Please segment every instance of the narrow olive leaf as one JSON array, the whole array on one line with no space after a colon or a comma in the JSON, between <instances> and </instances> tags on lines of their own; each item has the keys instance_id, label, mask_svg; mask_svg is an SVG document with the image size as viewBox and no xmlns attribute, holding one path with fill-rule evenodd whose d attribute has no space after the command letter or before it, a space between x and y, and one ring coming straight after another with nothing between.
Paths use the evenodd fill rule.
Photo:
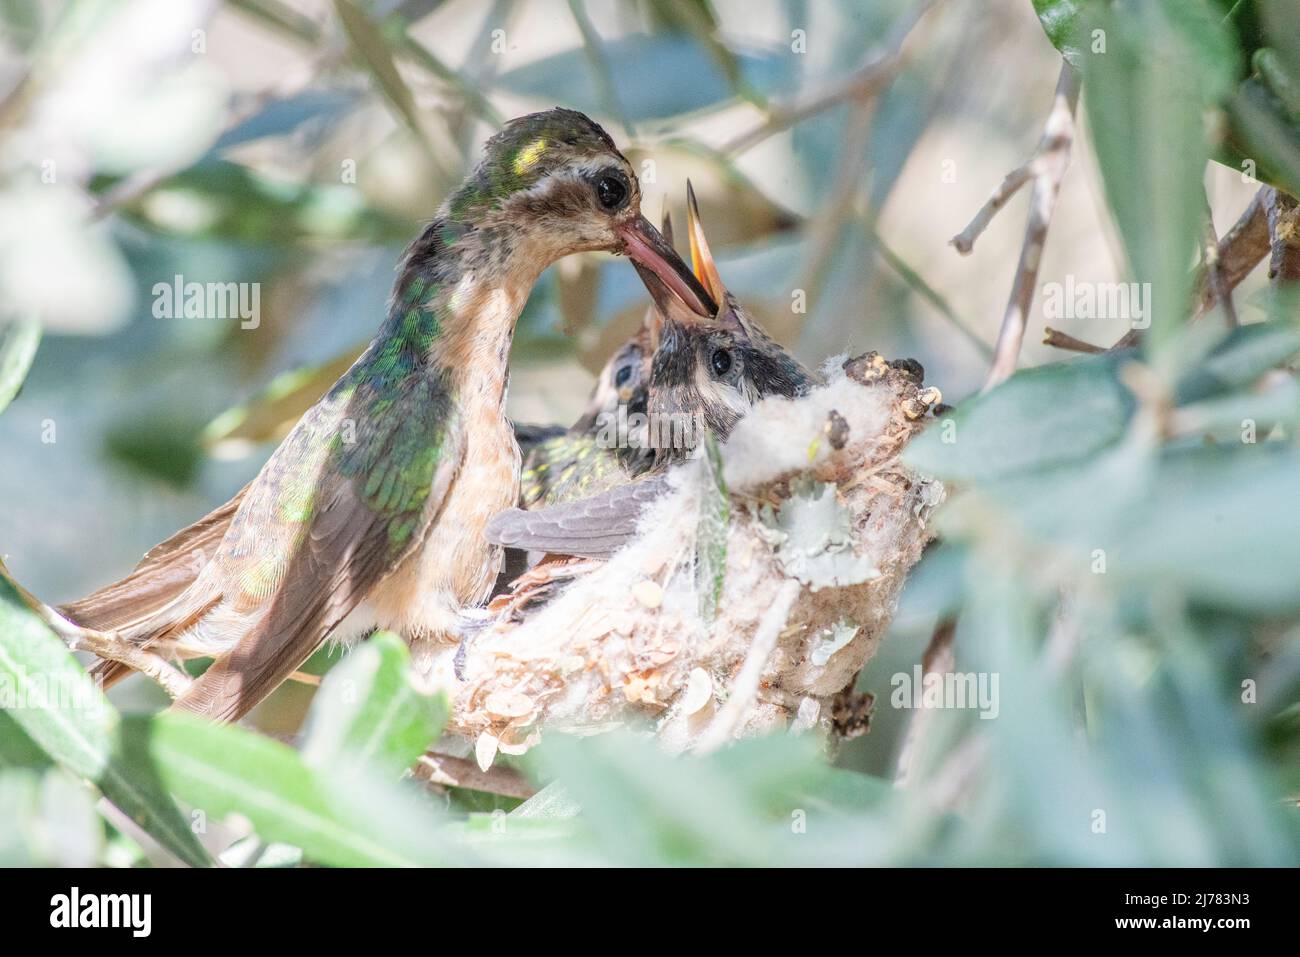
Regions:
<instances>
[{"instance_id":1,"label":"narrow olive leaf","mask_svg":"<svg viewBox=\"0 0 1300 957\"><path fill-rule=\"evenodd\" d=\"M1081 0L1033 0L1033 7L1043 29L1049 39L1062 55L1072 66L1079 67L1081 63L1081 53L1076 41L1077 33L1077 19Z\"/></svg>"},{"instance_id":2,"label":"narrow olive leaf","mask_svg":"<svg viewBox=\"0 0 1300 957\"><path fill-rule=\"evenodd\" d=\"M313 767L323 767L355 759L398 774L411 766L438 736L450 711L445 695L433 695L417 689L412 681L410 658L406 643L391 632L381 632L356 648L326 676L311 706L301 757Z\"/></svg>"},{"instance_id":3,"label":"narrow olive leaf","mask_svg":"<svg viewBox=\"0 0 1300 957\"><path fill-rule=\"evenodd\" d=\"M412 93L396 68L389 45L372 21L350 0L334 0L334 6L350 42L378 83L383 94L431 156L432 150L420 121Z\"/></svg>"},{"instance_id":4,"label":"narrow olive leaf","mask_svg":"<svg viewBox=\"0 0 1300 957\"><path fill-rule=\"evenodd\" d=\"M20 725L4 710L0 710L0 769L14 768L44 769L53 765L53 761L45 751L29 737ZM1 696L0 705L10 707Z\"/></svg>"},{"instance_id":5,"label":"narrow olive leaf","mask_svg":"<svg viewBox=\"0 0 1300 957\"><path fill-rule=\"evenodd\" d=\"M1145 341L1162 348L1170 332L1185 319L1190 305L1192 274L1188 271L1200 225L1204 200L1202 177L1208 154L1203 117L1207 109L1230 88L1237 61L1236 48L1226 28L1203 0L1152 0L1148 3L1111 6L1093 3L1081 9L1076 26L1080 37L1096 37L1083 54L1087 114L1108 200L1124 242L1132 279L1139 283L1138 307L1130 317L1138 328L1150 327Z\"/></svg>"},{"instance_id":6,"label":"narrow olive leaf","mask_svg":"<svg viewBox=\"0 0 1300 957\"><path fill-rule=\"evenodd\" d=\"M120 716L58 638L28 606L22 594L7 577L0 575L0 685L5 695L4 708L10 718L59 765L92 782L113 803L178 859L193 866L209 866L212 862L165 789L148 774L142 774L123 744Z\"/></svg>"},{"instance_id":7,"label":"narrow olive leaf","mask_svg":"<svg viewBox=\"0 0 1300 957\"><path fill-rule=\"evenodd\" d=\"M929 475L967 482L981 482L1070 462L1082 461L1121 438L1134 408L1133 396L1118 380L1116 356L1097 356L1023 370L990 392L965 401L910 443L902 456L909 466Z\"/></svg>"},{"instance_id":8,"label":"narrow olive leaf","mask_svg":"<svg viewBox=\"0 0 1300 957\"><path fill-rule=\"evenodd\" d=\"M700 506L696 529L696 584L699 612L705 623L711 622L716 615L724 584L727 553L727 536L730 520L730 504L724 477L720 450L713 433L706 433L704 441L703 474Z\"/></svg>"},{"instance_id":9,"label":"narrow olive leaf","mask_svg":"<svg viewBox=\"0 0 1300 957\"><path fill-rule=\"evenodd\" d=\"M224 817L235 812L247 818L265 841L296 845L313 861L339 866L417 866L428 861L382 832L365 814L341 814L330 794L330 786L289 746L236 727L218 725L181 714L165 713L144 724L131 726L142 740L163 781L185 802L210 817Z\"/></svg>"},{"instance_id":10,"label":"narrow olive leaf","mask_svg":"<svg viewBox=\"0 0 1300 957\"><path fill-rule=\"evenodd\" d=\"M1244 82L1230 105L1230 111L1234 126L1239 131L1256 177L1292 193L1300 193L1300 123L1289 117L1279 97L1261 83L1253 79Z\"/></svg>"},{"instance_id":11,"label":"narrow olive leaf","mask_svg":"<svg viewBox=\"0 0 1300 957\"><path fill-rule=\"evenodd\" d=\"M222 412L205 427L200 437L201 444L209 448L219 448L223 443L264 442L283 438L307 409L314 405L355 361L365 346L358 345L321 364L292 369L277 376L262 390L247 401Z\"/></svg>"},{"instance_id":12,"label":"narrow olive leaf","mask_svg":"<svg viewBox=\"0 0 1300 957\"><path fill-rule=\"evenodd\" d=\"M552 781L509 813L512 817L544 819L573 819L581 813L581 807L571 793L558 781Z\"/></svg>"},{"instance_id":13,"label":"narrow olive leaf","mask_svg":"<svg viewBox=\"0 0 1300 957\"><path fill-rule=\"evenodd\" d=\"M4 410L17 394L33 362L41 336L41 327L38 321L29 319L9 323L0 334L0 411Z\"/></svg>"},{"instance_id":14,"label":"narrow olive leaf","mask_svg":"<svg viewBox=\"0 0 1300 957\"><path fill-rule=\"evenodd\" d=\"M1290 322L1274 321L1234 327L1194 369L1182 377L1177 386L1177 397L1179 404L1201 400L1224 391L1249 385L1271 369L1276 368L1300 352L1300 327Z\"/></svg>"}]
</instances>

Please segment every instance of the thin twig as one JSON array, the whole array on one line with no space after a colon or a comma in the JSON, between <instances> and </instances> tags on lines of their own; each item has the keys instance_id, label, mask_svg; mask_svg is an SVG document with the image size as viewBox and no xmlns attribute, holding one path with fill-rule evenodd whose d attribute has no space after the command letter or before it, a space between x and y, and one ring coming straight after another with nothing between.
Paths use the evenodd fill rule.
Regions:
<instances>
[{"instance_id":1,"label":"thin twig","mask_svg":"<svg viewBox=\"0 0 1300 957\"><path fill-rule=\"evenodd\" d=\"M495 765L486 771L481 770L474 760L429 751L419 759L413 769L415 779L429 785L470 789L514 798L527 799L538 790L516 770L502 765Z\"/></svg>"},{"instance_id":2,"label":"thin twig","mask_svg":"<svg viewBox=\"0 0 1300 957\"><path fill-rule=\"evenodd\" d=\"M1213 290L1214 296L1222 306L1228 326L1235 327L1239 322L1232 296L1232 289L1228 286L1219 255L1219 240L1214 226L1212 209L1206 197L1204 212L1202 258L1206 285Z\"/></svg>"},{"instance_id":3,"label":"thin twig","mask_svg":"<svg viewBox=\"0 0 1300 957\"><path fill-rule=\"evenodd\" d=\"M1044 333L1043 344L1060 349L1088 354L1100 354L1106 352L1106 348L1082 340L1046 326Z\"/></svg>"},{"instance_id":4,"label":"thin twig","mask_svg":"<svg viewBox=\"0 0 1300 957\"><path fill-rule=\"evenodd\" d=\"M569 0L568 4L572 18L580 33L583 43L583 51L594 74L600 99L605 110L618 121L628 139L635 138L635 130L618 96L614 81L614 76L599 33L591 22L585 8L584 0Z\"/></svg>"},{"instance_id":5,"label":"thin twig","mask_svg":"<svg viewBox=\"0 0 1300 957\"><path fill-rule=\"evenodd\" d=\"M1024 336L1028 315L1036 290L1039 267L1054 206L1069 159L1074 132L1074 119L1079 93L1079 76L1068 64L1063 63L1057 85L1052 108L1034 158L1030 160L1033 178L1030 211L1020 258L995 349L995 357L983 387L986 392L1014 373Z\"/></svg>"},{"instance_id":6,"label":"thin twig","mask_svg":"<svg viewBox=\"0 0 1300 957\"><path fill-rule=\"evenodd\" d=\"M919 707L914 712L901 746L895 772L895 786L905 787L914 776L920 746L933 720L933 709ZM955 664L953 645L956 623L955 619L946 616L937 625L922 658L922 682L929 674L941 674L953 671ZM920 695L922 689L914 689L915 695Z\"/></svg>"},{"instance_id":7,"label":"thin twig","mask_svg":"<svg viewBox=\"0 0 1300 957\"><path fill-rule=\"evenodd\" d=\"M771 605L763 615L741 668L732 685L730 695L698 740L695 749L699 753L706 753L717 749L731 739L736 726L757 693L763 672L801 589L800 583L794 579L788 579L781 586Z\"/></svg>"},{"instance_id":8,"label":"thin twig","mask_svg":"<svg viewBox=\"0 0 1300 957\"><path fill-rule=\"evenodd\" d=\"M1267 210L1273 192L1272 188L1264 186L1258 191L1229 232L1219 239L1216 256L1222 287L1227 291L1234 290L1270 252L1270 233ZM1202 269L1198 278L1197 306L1192 316L1193 321L1205 316L1219 300L1219 295L1208 273ZM1131 329L1111 347L1111 351L1134 347L1141 343L1141 330Z\"/></svg>"},{"instance_id":9,"label":"thin twig","mask_svg":"<svg viewBox=\"0 0 1300 957\"><path fill-rule=\"evenodd\" d=\"M861 100L873 96L886 87L911 57L911 47L906 41L927 12L944 0L922 0L905 13L886 39L886 52L849 75L824 89L799 99L773 106L766 117L755 126L733 138L719 149L720 154L733 155L744 152L763 140L800 122L848 100Z\"/></svg>"},{"instance_id":10,"label":"thin twig","mask_svg":"<svg viewBox=\"0 0 1300 957\"><path fill-rule=\"evenodd\" d=\"M976 349L985 360L992 360L994 349L973 328L968 322L959 315L946 299L937 291L907 262L891 248L873 226L870 231L877 251L886 262L915 293L928 302L958 330Z\"/></svg>"},{"instance_id":11,"label":"thin twig","mask_svg":"<svg viewBox=\"0 0 1300 957\"><path fill-rule=\"evenodd\" d=\"M1270 187L1261 187L1228 233L1219 240L1216 256L1220 277L1226 290L1231 291L1253 270L1269 251L1269 231L1265 204L1272 191ZM1218 293L1208 276L1202 275L1199 284L1199 304L1195 317L1199 318L1213 308L1218 299Z\"/></svg>"},{"instance_id":12,"label":"thin twig","mask_svg":"<svg viewBox=\"0 0 1300 957\"><path fill-rule=\"evenodd\" d=\"M994 217L1018 191L1021 187L1035 178L1040 167L1039 156L1035 157L1008 173L1004 179L962 232L952 238L949 242L963 255L968 255L973 249L976 239L982 234Z\"/></svg>"}]
</instances>

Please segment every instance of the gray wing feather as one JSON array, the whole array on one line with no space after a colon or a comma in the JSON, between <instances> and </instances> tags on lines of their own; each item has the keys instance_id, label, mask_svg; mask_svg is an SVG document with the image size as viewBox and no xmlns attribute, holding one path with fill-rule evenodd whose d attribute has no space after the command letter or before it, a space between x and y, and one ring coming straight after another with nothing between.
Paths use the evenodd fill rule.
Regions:
<instances>
[{"instance_id":1,"label":"gray wing feather","mask_svg":"<svg viewBox=\"0 0 1300 957\"><path fill-rule=\"evenodd\" d=\"M485 535L490 542L508 547L589 558L607 558L635 536L639 519L645 508L667 490L667 480L662 474L627 483L594 496L534 510L510 509L496 515L486 526Z\"/></svg>"}]
</instances>

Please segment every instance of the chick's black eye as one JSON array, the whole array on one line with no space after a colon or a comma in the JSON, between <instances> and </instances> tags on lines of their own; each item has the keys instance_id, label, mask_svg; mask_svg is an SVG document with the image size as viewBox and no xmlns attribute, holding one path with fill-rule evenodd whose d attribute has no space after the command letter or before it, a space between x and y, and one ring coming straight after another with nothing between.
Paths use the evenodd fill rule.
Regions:
<instances>
[{"instance_id":1,"label":"chick's black eye","mask_svg":"<svg viewBox=\"0 0 1300 957\"><path fill-rule=\"evenodd\" d=\"M716 375L721 376L726 375L732 366L732 358L729 351L723 348L718 348L713 351L710 358L711 367Z\"/></svg>"},{"instance_id":2,"label":"chick's black eye","mask_svg":"<svg viewBox=\"0 0 1300 957\"><path fill-rule=\"evenodd\" d=\"M616 210L624 204L628 196L629 191L627 183L621 176L611 173L603 173L595 180L595 187L598 200L603 208L610 211Z\"/></svg>"},{"instance_id":3,"label":"chick's black eye","mask_svg":"<svg viewBox=\"0 0 1300 957\"><path fill-rule=\"evenodd\" d=\"M618 369L614 381L615 387L621 387L627 383L631 377L633 369L629 364Z\"/></svg>"}]
</instances>

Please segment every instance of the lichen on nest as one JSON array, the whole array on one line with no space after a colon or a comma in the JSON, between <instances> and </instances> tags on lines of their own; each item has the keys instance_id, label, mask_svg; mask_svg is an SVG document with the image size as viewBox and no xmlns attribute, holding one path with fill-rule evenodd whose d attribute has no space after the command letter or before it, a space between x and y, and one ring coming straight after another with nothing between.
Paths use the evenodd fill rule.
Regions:
<instances>
[{"instance_id":1,"label":"lichen on nest","mask_svg":"<svg viewBox=\"0 0 1300 957\"><path fill-rule=\"evenodd\" d=\"M668 475L668 491L643 512L636 537L608 561L573 560L540 564L506 600L495 603L493 620L472 641L454 696L452 729L473 741L480 764L489 765L497 750L520 754L538 741L544 728L589 734L624 722L647 723L671 750L708 749L734 737L786 726L852 735L865 729L867 702L853 700L853 679L874 653L892 618L903 582L930 537L928 518L945 494L941 484L913 473L898 460L906 443L923 428L941 396L922 384L919 365L870 354L827 363L826 385L799 399L769 398L756 406L712 457L700 453ZM721 497L722 525L709 527ZM539 584L550 600L536 602Z\"/></svg>"}]
</instances>

